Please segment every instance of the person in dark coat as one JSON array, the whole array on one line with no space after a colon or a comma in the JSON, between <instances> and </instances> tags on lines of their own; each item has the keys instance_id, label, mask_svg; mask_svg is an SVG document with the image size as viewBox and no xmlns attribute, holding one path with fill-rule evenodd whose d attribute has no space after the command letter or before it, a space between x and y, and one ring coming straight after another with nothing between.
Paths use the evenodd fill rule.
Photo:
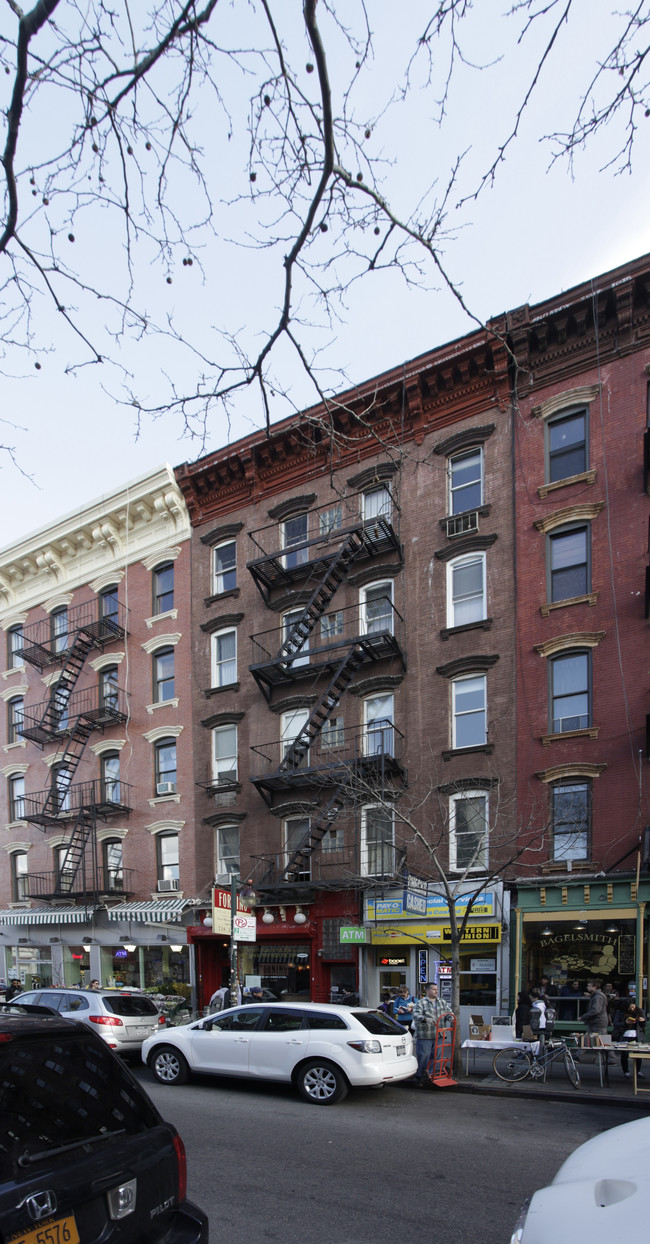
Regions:
<instances>
[{"instance_id":1,"label":"person in dark coat","mask_svg":"<svg viewBox=\"0 0 650 1244\"><path fill-rule=\"evenodd\" d=\"M517 1039L521 1039L523 1035L523 1027L530 1024L530 1014L532 1003L531 995L526 991L520 991L517 996L517 1006L515 1010L515 1034Z\"/></svg>"},{"instance_id":2,"label":"person in dark coat","mask_svg":"<svg viewBox=\"0 0 650 1244\"><path fill-rule=\"evenodd\" d=\"M614 1018L612 1034L612 1040L616 1042L634 1043L643 1038L646 1020L646 1016L631 998L618 999L618 1005ZM621 1051L621 1067L625 1077L629 1079L629 1056L626 1051ZM637 1078L644 1078L642 1071L637 1071Z\"/></svg>"}]
</instances>

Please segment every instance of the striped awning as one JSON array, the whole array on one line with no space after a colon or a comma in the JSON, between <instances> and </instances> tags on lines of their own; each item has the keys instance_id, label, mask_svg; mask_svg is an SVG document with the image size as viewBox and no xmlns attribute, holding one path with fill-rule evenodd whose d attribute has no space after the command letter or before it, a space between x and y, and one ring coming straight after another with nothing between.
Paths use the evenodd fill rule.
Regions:
<instances>
[{"instance_id":1,"label":"striped awning","mask_svg":"<svg viewBox=\"0 0 650 1244\"><path fill-rule=\"evenodd\" d=\"M187 909L196 906L196 900L174 898L157 900L138 901L109 908L107 912L108 919L112 921L134 921L144 923L165 923L173 921L179 922L183 914Z\"/></svg>"},{"instance_id":2,"label":"striped awning","mask_svg":"<svg viewBox=\"0 0 650 1244\"><path fill-rule=\"evenodd\" d=\"M86 923L94 913L95 908L81 907L65 908L0 910L0 924L7 925L41 925L74 924Z\"/></svg>"}]
</instances>

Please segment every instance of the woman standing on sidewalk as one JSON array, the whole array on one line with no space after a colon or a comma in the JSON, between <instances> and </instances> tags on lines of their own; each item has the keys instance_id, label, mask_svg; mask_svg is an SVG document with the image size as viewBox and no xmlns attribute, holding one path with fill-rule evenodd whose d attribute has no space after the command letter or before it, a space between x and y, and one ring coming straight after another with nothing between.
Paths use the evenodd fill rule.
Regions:
<instances>
[{"instance_id":1,"label":"woman standing on sidewalk","mask_svg":"<svg viewBox=\"0 0 650 1244\"><path fill-rule=\"evenodd\" d=\"M619 1004L615 1014L612 1035L612 1040L616 1042L623 1041L629 1043L637 1042L644 1032L646 1020L646 1016L638 1006L630 998L619 999ZM625 1077L629 1079L629 1056L626 1051L621 1051L621 1067ZM638 1070L636 1078L644 1078L643 1073Z\"/></svg>"}]
</instances>

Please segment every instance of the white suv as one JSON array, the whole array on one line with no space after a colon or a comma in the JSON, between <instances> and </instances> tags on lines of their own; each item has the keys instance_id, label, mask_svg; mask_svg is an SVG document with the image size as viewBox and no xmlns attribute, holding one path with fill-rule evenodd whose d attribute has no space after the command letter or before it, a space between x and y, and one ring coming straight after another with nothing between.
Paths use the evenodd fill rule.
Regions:
<instances>
[{"instance_id":1,"label":"white suv","mask_svg":"<svg viewBox=\"0 0 650 1244\"><path fill-rule=\"evenodd\" d=\"M151 999L136 992L109 989L87 990L51 987L25 992L16 998L21 1004L47 1006L64 1017L85 1023L113 1049L120 1054L139 1054L144 1039L154 1033L165 1024L165 1020Z\"/></svg>"},{"instance_id":2,"label":"white suv","mask_svg":"<svg viewBox=\"0 0 650 1244\"><path fill-rule=\"evenodd\" d=\"M255 1078L292 1082L305 1100L322 1105L334 1104L345 1096L350 1086L376 1086L408 1079L418 1070L411 1035L382 1011L322 1004L278 1003L235 1007L211 1017L150 1036L143 1044L142 1057L162 1084L178 1084L186 1081L190 1072Z\"/></svg>"}]
</instances>

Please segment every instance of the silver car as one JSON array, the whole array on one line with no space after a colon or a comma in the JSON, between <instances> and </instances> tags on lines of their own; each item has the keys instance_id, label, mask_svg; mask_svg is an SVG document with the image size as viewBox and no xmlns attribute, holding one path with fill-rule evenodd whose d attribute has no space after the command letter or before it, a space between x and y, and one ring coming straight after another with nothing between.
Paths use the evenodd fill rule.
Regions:
<instances>
[{"instance_id":1,"label":"silver car","mask_svg":"<svg viewBox=\"0 0 650 1244\"><path fill-rule=\"evenodd\" d=\"M24 992L16 998L21 1004L47 1006L66 1018L83 1022L105 1040L109 1047L121 1054L139 1054L144 1039L157 1032L165 1023L164 1018L151 1000L141 993L109 989L87 990L51 987Z\"/></svg>"}]
</instances>

